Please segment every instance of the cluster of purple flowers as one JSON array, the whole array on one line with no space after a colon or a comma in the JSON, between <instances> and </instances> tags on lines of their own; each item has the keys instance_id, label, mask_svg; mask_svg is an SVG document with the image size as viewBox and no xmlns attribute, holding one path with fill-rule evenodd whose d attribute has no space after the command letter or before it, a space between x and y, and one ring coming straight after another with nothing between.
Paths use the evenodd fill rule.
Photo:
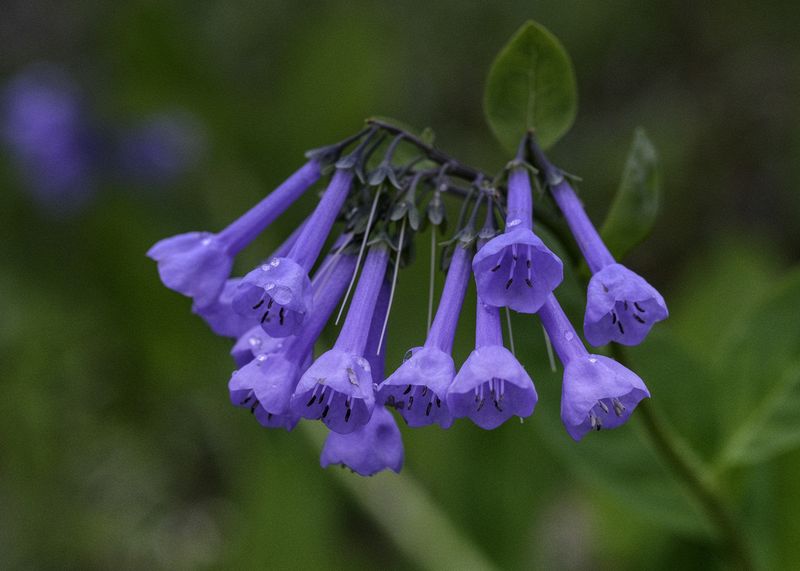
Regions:
<instances>
[{"instance_id":1,"label":"cluster of purple flowers","mask_svg":"<svg viewBox=\"0 0 800 571\"><path fill-rule=\"evenodd\" d=\"M435 424L447 429L457 418L467 418L484 429L494 429L513 417L531 416L538 398L531 377L504 344L499 310L503 307L522 313L537 313L564 367L561 416L568 433L577 441L589 431L619 427L649 392L638 376L609 357L589 353L553 295L563 278L562 261L534 234L532 176L540 177L564 215L593 273L588 289L583 333L593 346L614 342L631 345L641 342L654 323L668 316L664 300L646 281L615 261L585 213L570 183L547 160L529 136L522 142L518 156L506 167L507 185L489 184L483 174L453 160L402 129L374 121L367 129L339 144L309 153L308 162L243 216L218 233L194 232L159 241L147 254L156 261L163 284L193 299L193 309L218 334L236 339L231 353L238 367L228 382L231 404L250 410L261 425L292 430L301 419L320 420L330 431L321 456L321 465L341 464L364 476L386 469L401 470L404 448L392 408L411 428ZM428 223L437 226L442 222L442 193L463 199L461 221L446 249L447 273L440 300L424 343L408 351L402 364L388 375L385 369L385 333L397 270L407 258L414 233ZM313 212L268 259L242 277L231 277L235 256L330 170L330 180ZM474 277L477 287L475 349L458 369L450 353L469 281ZM335 344L315 357L312 350L334 310L356 285ZM394 153L402 141L423 153L404 164L395 164ZM476 233L474 222L480 209L487 215L482 229ZM502 233L494 228L498 212L505 222ZM421 221L419 211L427 197L427 217ZM471 183L467 190L453 181L457 178ZM344 229L331 234L340 219Z\"/></svg>"}]
</instances>

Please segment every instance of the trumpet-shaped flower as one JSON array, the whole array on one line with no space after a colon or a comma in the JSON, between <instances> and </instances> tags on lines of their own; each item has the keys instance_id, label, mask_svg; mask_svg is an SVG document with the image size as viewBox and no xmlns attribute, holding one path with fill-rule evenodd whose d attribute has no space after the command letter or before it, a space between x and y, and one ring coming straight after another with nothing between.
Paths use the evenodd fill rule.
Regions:
<instances>
[{"instance_id":1,"label":"trumpet-shaped flower","mask_svg":"<svg viewBox=\"0 0 800 571\"><path fill-rule=\"evenodd\" d=\"M468 417L477 425L485 429L496 428L513 416L526 417L532 414L538 398L532 380L519 362L509 350L504 347L499 312L498 308L486 305L478 298L476 316L476 346L460 369L447 393L448 406L454 417Z\"/></svg>"},{"instance_id":2,"label":"trumpet-shaped flower","mask_svg":"<svg viewBox=\"0 0 800 571\"><path fill-rule=\"evenodd\" d=\"M291 408L297 414L307 418L320 419L331 430L342 433L352 432L367 423L372 413L375 402L371 366L364 356L370 328L377 301L385 276L388 259L388 251L383 245L370 248L343 326L334 347L317 358L300 379L291 401Z\"/></svg>"},{"instance_id":3,"label":"trumpet-shaped flower","mask_svg":"<svg viewBox=\"0 0 800 571\"><path fill-rule=\"evenodd\" d=\"M510 173L508 187L508 214L506 220L506 232L492 239L477 252L472 263L477 285L479 297L488 304L499 307L508 307L518 312L535 313L547 297L563 280L563 267L561 262L532 231L532 200L529 174L523 167L516 167Z\"/></svg>"},{"instance_id":4,"label":"trumpet-shaped flower","mask_svg":"<svg viewBox=\"0 0 800 571\"><path fill-rule=\"evenodd\" d=\"M250 210L219 233L201 232L192 232L175 236L159 241L146 254L158 263L158 270L162 281L167 287L192 298L199 308L215 302L230 275L234 257L294 202L298 197L315 183L320 176L320 165L316 160L311 160Z\"/></svg>"},{"instance_id":5,"label":"trumpet-shaped flower","mask_svg":"<svg viewBox=\"0 0 800 571\"><path fill-rule=\"evenodd\" d=\"M590 430L612 429L624 424L642 399L650 396L648 389L636 374L612 359L588 353L554 296L551 295L539 313L543 325L564 367L564 375L562 387L561 418L572 439L579 440Z\"/></svg>"}]
</instances>

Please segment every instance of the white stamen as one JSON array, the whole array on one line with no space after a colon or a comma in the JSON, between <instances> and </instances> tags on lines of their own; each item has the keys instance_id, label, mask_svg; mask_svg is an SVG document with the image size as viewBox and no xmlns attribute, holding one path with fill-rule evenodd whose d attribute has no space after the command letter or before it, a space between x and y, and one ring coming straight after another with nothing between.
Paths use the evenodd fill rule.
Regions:
<instances>
[{"instance_id":1,"label":"white stamen","mask_svg":"<svg viewBox=\"0 0 800 571\"><path fill-rule=\"evenodd\" d=\"M542 325L542 330L544 337L551 371L556 373L556 364L552 344L549 336Z\"/></svg>"},{"instance_id":2,"label":"white stamen","mask_svg":"<svg viewBox=\"0 0 800 571\"><path fill-rule=\"evenodd\" d=\"M364 233L364 237L362 241L353 275L350 282L335 322L335 325L338 325L346 305L355 282L364 252L367 244L372 223L376 209L378 200L384 186L379 186L374 198L367 224Z\"/></svg>"},{"instance_id":3,"label":"white stamen","mask_svg":"<svg viewBox=\"0 0 800 571\"><path fill-rule=\"evenodd\" d=\"M509 338L509 343L512 354L516 356L515 352L515 348L513 334L512 326L511 322L510 311L507 306L505 309L506 314L507 326Z\"/></svg>"},{"instance_id":4,"label":"white stamen","mask_svg":"<svg viewBox=\"0 0 800 571\"><path fill-rule=\"evenodd\" d=\"M376 355L379 355L381 350L393 302L399 268L400 260L404 238L405 226L407 218L403 218L400 231L398 252L397 252L390 293L389 301L381 332L379 343L377 348Z\"/></svg>"}]
</instances>

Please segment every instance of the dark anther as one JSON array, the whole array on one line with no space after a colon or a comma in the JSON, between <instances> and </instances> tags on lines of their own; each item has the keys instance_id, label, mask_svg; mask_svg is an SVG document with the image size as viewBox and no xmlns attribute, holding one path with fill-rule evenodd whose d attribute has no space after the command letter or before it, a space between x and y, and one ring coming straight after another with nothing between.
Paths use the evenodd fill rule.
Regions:
<instances>
[{"instance_id":1,"label":"dark anther","mask_svg":"<svg viewBox=\"0 0 800 571\"><path fill-rule=\"evenodd\" d=\"M410 410L413 404L414 398L413 396L410 396L408 400L409 400L409 402L408 409Z\"/></svg>"},{"instance_id":2,"label":"dark anther","mask_svg":"<svg viewBox=\"0 0 800 571\"><path fill-rule=\"evenodd\" d=\"M527 286L532 288L532 283L530 279L526 277L525 282Z\"/></svg>"},{"instance_id":3,"label":"dark anther","mask_svg":"<svg viewBox=\"0 0 800 571\"><path fill-rule=\"evenodd\" d=\"M306 406L308 407L312 406L315 400L316 396L312 393L311 399L308 402Z\"/></svg>"},{"instance_id":4,"label":"dark anther","mask_svg":"<svg viewBox=\"0 0 800 571\"><path fill-rule=\"evenodd\" d=\"M624 329L622 324L620 320L619 322L618 320L617 325L621 333L624 334Z\"/></svg>"},{"instance_id":5,"label":"dark anther","mask_svg":"<svg viewBox=\"0 0 800 571\"><path fill-rule=\"evenodd\" d=\"M285 313L285 308L281 308L281 309L279 313L279 317L280 325L284 325Z\"/></svg>"},{"instance_id":6,"label":"dark anther","mask_svg":"<svg viewBox=\"0 0 800 571\"><path fill-rule=\"evenodd\" d=\"M494 400L494 405L497 410L501 412L502 412L502 409L499 404L497 400Z\"/></svg>"},{"instance_id":7,"label":"dark anther","mask_svg":"<svg viewBox=\"0 0 800 571\"><path fill-rule=\"evenodd\" d=\"M268 309L272 309L271 308L274 302L274 299L270 298L270 299L267 306Z\"/></svg>"},{"instance_id":8,"label":"dark anther","mask_svg":"<svg viewBox=\"0 0 800 571\"><path fill-rule=\"evenodd\" d=\"M318 399L318 403L321 404L324 398L324 390L319 394Z\"/></svg>"},{"instance_id":9,"label":"dark anther","mask_svg":"<svg viewBox=\"0 0 800 571\"><path fill-rule=\"evenodd\" d=\"M612 324L616 324L617 322L617 317L616 313L612 311L611 313L612 317Z\"/></svg>"},{"instance_id":10,"label":"dark anther","mask_svg":"<svg viewBox=\"0 0 800 571\"><path fill-rule=\"evenodd\" d=\"M645 312L645 310L636 302L634 302L634 305L636 309L640 312Z\"/></svg>"},{"instance_id":11,"label":"dark anther","mask_svg":"<svg viewBox=\"0 0 800 571\"><path fill-rule=\"evenodd\" d=\"M476 407L476 412L479 412L483 407L485 403L486 402L482 399L481 399L477 408Z\"/></svg>"},{"instance_id":12,"label":"dark anther","mask_svg":"<svg viewBox=\"0 0 800 571\"><path fill-rule=\"evenodd\" d=\"M253 396L251 392L244 400L242 400L240 404L243 405L249 402Z\"/></svg>"},{"instance_id":13,"label":"dark anther","mask_svg":"<svg viewBox=\"0 0 800 571\"><path fill-rule=\"evenodd\" d=\"M513 282L513 278L512 278L508 280L505 286L505 289L509 289Z\"/></svg>"},{"instance_id":14,"label":"dark anther","mask_svg":"<svg viewBox=\"0 0 800 571\"><path fill-rule=\"evenodd\" d=\"M430 402L429 402L426 408L426 416L429 416L431 411L432 405L434 403Z\"/></svg>"},{"instance_id":15,"label":"dark anther","mask_svg":"<svg viewBox=\"0 0 800 571\"><path fill-rule=\"evenodd\" d=\"M441 401L439 397L437 396L435 399L436 404L437 408L440 408L441 406Z\"/></svg>"},{"instance_id":16,"label":"dark anther","mask_svg":"<svg viewBox=\"0 0 800 571\"><path fill-rule=\"evenodd\" d=\"M272 413L268 413L267 420L270 421L272 420L273 415Z\"/></svg>"},{"instance_id":17,"label":"dark anther","mask_svg":"<svg viewBox=\"0 0 800 571\"><path fill-rule=\"evenodd\" d=\"M499 263L489 271L494 272L495 272L500 268L502 264L500 263Z\"/></svg>"},{"instance_id":18,"label":"dark anther","mask_svg":"<svg viewBox=\"0 0 800 571\"><path fill-rule=\"evenodd\" d=\"M345 418L344 416L345 422L348 422L352 412L351 408L347 408L346 411Z\"/></svg>"},{"instance_id":19,"label":"dark anther","mask_svg":"<svg viewBox=\"0 0 800 571\"><path fill-rule=\"evenodd\" d=\"M424 386L421 394L423 397L426 396L426 395L428 391L428 387L426 386Z\"/></svg>"},{"instance_id":20,"label":"dark anther","mask_svg":"<svg viewBox=\"0 0 800 571\"><path fill-rule=\"evenodd\" d=\"M403 393L404 395L408 394L411 391L412 385L409 384L406 389Z\"/></svg>"},{"instance_id":21,"label":"dark anther","mask_svg":"<svg viewBox=\"0 0 800 571\"><path fill-rule=\"evenodd\" d=\"M512 259L515 261L519 260L518 259L518 255L512 255Z\"/></svg>"},{"instance_id":22,"label":"dark anther","mask_svg":"<svg viewBox=\"0 0 800 571\"><path fill-rule=\"evenodd\" d=\"M263 297L256 305L252 306L252 309L255 310L262 306L265 300Z\"/></svg>"},{"instance_id":23,"label":"dark anther","mask_svg":"<svg viewBox=\"0 0 800 571\"><path fill-rule=\"evenodd\" d=\"M268 321L269 310L263 314L261 321L262 325L265 321Z\"/></svg>"},{"instance_id":24,"label":"dark anther","mask_svg":"<svg viewBox=\"0 0 800 571\"><path fill-rule=\"evenodd\" d=\"M531 267L531 261L532 260L528 259L526 261L526 266L529 270Z\"/></svg>"},{"instance_id":25,"label":"dark anther","mask_svg":"<svg viewBox=\"0 0 800 571\"><path fill-rule=\"evenodd\" d=\"M325 419L329 411L329 405L326 405L323 410L321 417Z\"/></svg>"},{"instance_id":26,"label":"dark anther","mask_svg":"<svg viewBox=\"0 0 800 571\"><path fill-rule=\"evenodd\" d=\"M604 284L601 284L605 293L607 293L609 292L609 288Z\"/></svg>"},{"instance_id":27,"label":"dark anther","mask_svg":"<svg viewBox=\"0 0 800 571\"><path fill-rule=\"evenodd\" d=\"M254 414L254 412L258 405L258 401L254 402L250 408L250 410L251 414Z\"/></svg>"},{"instance_id":28,"label":"dark anther","mask_svg":"<svg viewBox=\"0 0 800 571\"><path fill-rule=\"evenodd\" d=\"M624 307L625 311L628 311L628 302L626 301L624 301Z\"/></svg>"}]
</instances>

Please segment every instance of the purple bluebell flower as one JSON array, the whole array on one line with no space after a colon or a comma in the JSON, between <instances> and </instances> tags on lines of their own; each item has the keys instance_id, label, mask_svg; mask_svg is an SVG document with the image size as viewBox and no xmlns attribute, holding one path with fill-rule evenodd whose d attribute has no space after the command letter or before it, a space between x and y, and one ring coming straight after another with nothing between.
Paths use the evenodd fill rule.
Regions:
<instances>
[{"instance_id":1,"label":"purple bluebell flower","mask_svg":"<svg viewBox=\"0 0 800 571\"><path fill-rule=\"evenodd\" d=\"M230 274L234 256L246 246L293 203L298 197L315 183L320 176L320 164L312 159L250 210L219 233L201 232L192 232L175 236L159 241L146 254L158 263L158 270L162 281L167 287L192 298L199 308L212 303L218 298Z\"/></svg>"},{"instance_id":2,"label":"purple bluebell flower","mask_svg":"<svg viewBox=\"0 0 800 571\"><path fill-rule=\"evenodd\" d=\"M447 393L456 373L451 351L459 316L471 273L470 260L473 250L460 244L455 248L436 315L423 347L413 348L404 363L379 387L380 401L396 408L409 426L416 427L437 423L445 429L452 424L453 419L446 400Z\"/></svg>"},{"instance_id":3,"label":"purple bluebell flower","mask_svg":"<svg viewBox=\"0 0 800 571\"><path fill-rule=\"evenodd\" d=\"M563 214L579 247L593 275L588 286L584 328L586 339L594 346L604 345L612 341L626 345L636 345L643 341L654 324L667 318L668 312L664 299L655 289L641 277L616 261L587 215L580 200L567 179L547 159L538 147L533 146L538 166L542 169L553 197Z\"/></svg>"},{"instance_id":4,"label":"purple bluebell flower","mask_svg":"<svg viewBox=\"0 0 800 571\"><path fill-rule=\"evenodd\" d=\"M668 318L668 311L662 296L648 283L641 277L622 265L616 263L604 267L592 276L587 291L587 303L584 321L584 331L588 342L595 346L604 345L611 341L626 345L636 345L642 342L649 332L653 324Z\"/></svg>"},{"instance_id":5,"label":"purple bluebell flower","mask_svg":"<svg viewBox=\"0 0 800 571\"><path fill-rule=\"evenodd\" d=\"M234 309L242 315L256 315L267 333L275 337L284 337L296 333L301 326L306 315L312 307L311 285L308 273L316 260L349 192L353 177L352 171L339 169L334 175L328 187L290 252L284 257L276 257L247 274L243 279L233 302Z\"/></svg>"},{"instance_id":6,"label":"purple bluebell flower","mask_svg":"<svg viewBox=\"0 0 800 571\"><path fill-rule=\"evenodd\" d=\"M364 356L377 299L385 277L389 251L381 244L370 248L342 329L333 348L319 356L301 378L292 397L291 407L293 412L306 418L319 419L331 430L342 433L349 433L366 424L372 414L375 402L371 366Z\"/></svg>"},{"instance_id":7,"label":"purple bluebell flower","mask_svg":"<svg viewBox=\"0 0 800 571\"><path fill-rule=\"evenodd\" d=\"M394 418L384 405L376 405L368 423L349 434L341 434L334 431L329 432L321 453L320 461L322 468L333 464L340 464L363 476L370 476L382 470L389 469L399 473L403 465L404 452L401 434ZM365 355L372 371L373 380L377 385L383 380L385 365L385 344L381 344L381 350L378 352L383 323L387 312L390 294L389 282L384 282L376 304L375 312L371 324Z\"/></svg>"},{"instance_id":8,"label":"purple bluebell flower","mask_svg":"<svg viewBox=\"0 0 800 571\"><path fill-rule=\"evenodd\" d=\"M301 375L308 367L313 346L345 291L355 268L355 257L342 254L333 257L317 284L316 306L302 330L297 336L289 338L270 338L259 326L257 331L251 331L240 339L232 352L241 368L232 375L228 385L231 401L235 406L249 407L254 414L262 411L261 423L266 426L293 426L300 417L289 410L290 398Z\"/></svg>"},{"instance_id":9,"label":"purple bluebell flower","mask_svg":"<svg viewBox=\"0 0 800 571\"><path fill-rule=\"evenodd\" d=\"M239 338L254 327L260 327L256 318L251 315L241 315L233 309L233 299L238 290L241 278L237 277L228 279L219 295L212 303L202 306L195 302L192 306L192 312L199 316L207 323L214 333L221 336ZM273 252L272 257L276 257L284 255L289 251L296 241L305 221Z\"/></svg>"},{"instance_id":10,"label":"purple bluebell flower","mask_svg":"<svg viewBox=\"0 0 800 571\"><path fill-rule=\"evenodd\" d=\"M64 72L54 67L37 66L18 74L4 90L0 126L2 137L23 179L36 200L49 210L59 214L76 210L84 204L93 192L98 160L97 136L91 124L78 89Z\"/></svg>"},{"instance_id":11,"label":"purple bluebell flower","mask_svg":"<svg viewBox=\"0 0 800 571\"><path fill-rule=\"evenodd\" d=\"M532 414L538 398L532 380L519 362L510 351L503 346L503 341L499 309L488 305L478 298L476 314L476 341L475 348L460 369L447 393L447 404L454 417L468 417L477 425L485 429L494 429L513 416L527 417Z\"/></svg>"},{"instance_id":12,"label":"purple bluebell flower","mask_svg":"<svg viewBox=\"0 0 800 571\"><path fill-rule=\"evenodd\" d=\"M530 179L527 170L519 165L510 171L508 185L508 206L505 232L495 237L479 250L472 261L479 295L484 302L497 307L506 307L522 313L535 313L547 297L563 280L563 266L559 258L553 254L532 231L532 199Z\"/></svg>"},{"instance_id":13,"label":"purple bluebell flower","mask_svg":"<svg viewBox=\"0 0 800 571\"><path fill-rule=\"evenodd\" d=\"M340 464L363 476L371 476L387 468L399 473L403 464L404 452L401 434L394 418L385 406L376 406L368 422L352 433L342 434L333 431L328 435L321 454L320 463L323 468L333 464Z\"/></svg>"},{"instance_id":14,"label":"purple bluebell flower","mask_svg":"<svg viewBox=\"0 0 800 571\"><path fill-rule=\"evenodd\" d=\"M127 178L139 183L159 185L166 185L174 183L197 165L204 152L206 145L204 130L198 119L188 112L179 110L170 112L162 112L147 118L137 125L122 133L119 138L118 160L123 173Z\"/></svg>"},{"instance_id":15,"label":"purple bluebell flower","mask_svg":"<svg viewBox=\"0 0 800 571\"><path fill-rule=\"evenodd\" d=\"M650 396L648 389L636 374L612 359L588 353L554 296L551 295L539 311L542 323L564 367L561 408L562 421L571 437L577 441L591 430L612 429L624 424L642 399Z\"/></svg>"}]
</instances>

